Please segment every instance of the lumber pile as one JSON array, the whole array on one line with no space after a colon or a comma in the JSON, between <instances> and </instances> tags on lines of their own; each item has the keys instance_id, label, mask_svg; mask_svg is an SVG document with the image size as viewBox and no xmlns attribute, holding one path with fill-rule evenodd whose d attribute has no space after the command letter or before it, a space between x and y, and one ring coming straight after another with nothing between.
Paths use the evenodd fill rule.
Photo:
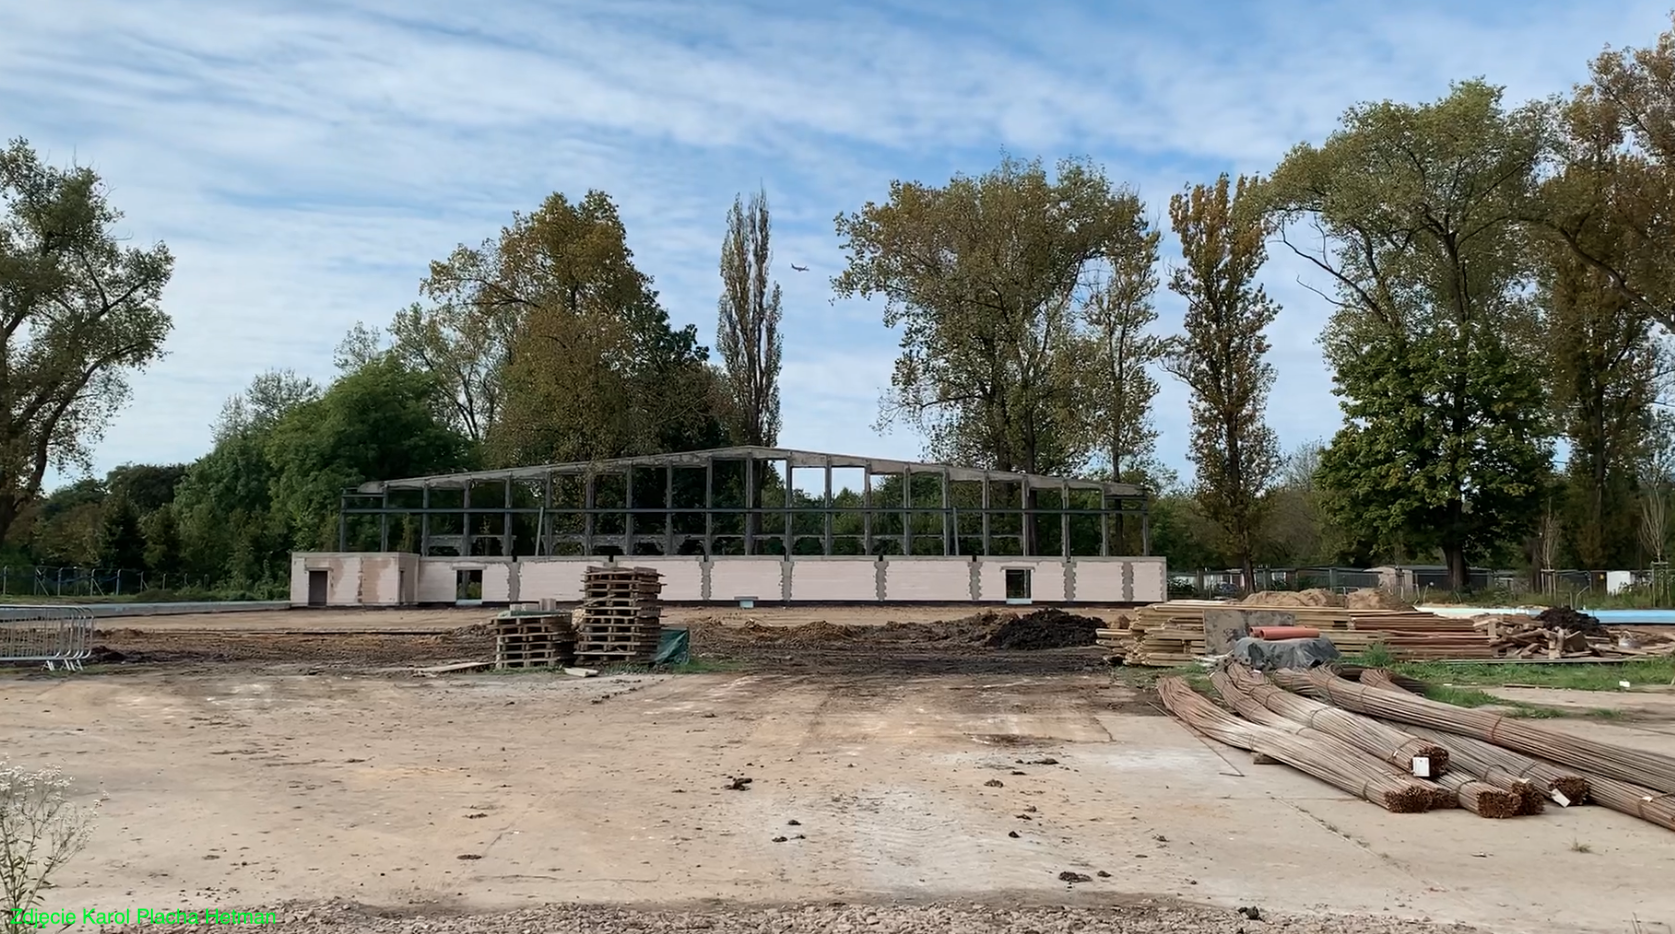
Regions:
<instances>
[{"instance_id":1,"label":"lumber pile","mask_svg":"<svg viewBox=\"0 0 1675 934\"><path fill-rule=\"evenodd\" d=\"M1484 659L1496 657L1488 635L1474 627L1471 620L1444 617L1411 609L1359 608L1323 605L1284 605L1271 607L1295 618L1295 626L1317 629L1345 654L1360 654L1376 643L1384 646L1399 660ZM1258 594L1238 604L1197 600L1178 600L1146 606L1134 612L1125 627L1098 631L1099 644L1131 666L1172 667L1190 663L1206 654L1204 620L1205 610L1229 607L1248 609L1271 608L1250 600L1269 595Z\"/></svg>"},{"instance_id":2,"label":"lumber pile","mask_svg":"<svg viewBox=\"0 0 1675 934\"><path fill-rule=\"evenodd\" d=\"M495 637L495 655L494 666L495 670L571 666L575 662L576 635L569 612L548 605L533 609L510 609L502 612L491 621Z\"/></svg>"},{"instance_id":3,"label":"lumber pile","mask_svg":"<svg viewBox=\"0 0 1675 934\"><path fill-rule=\"evenodd\" d=\"M576 657L578 664L592 666L651 662L661 638L661 573L650 568L589 567L584 576L584 598L580 611Z\"/></svg>"}]
</instances>

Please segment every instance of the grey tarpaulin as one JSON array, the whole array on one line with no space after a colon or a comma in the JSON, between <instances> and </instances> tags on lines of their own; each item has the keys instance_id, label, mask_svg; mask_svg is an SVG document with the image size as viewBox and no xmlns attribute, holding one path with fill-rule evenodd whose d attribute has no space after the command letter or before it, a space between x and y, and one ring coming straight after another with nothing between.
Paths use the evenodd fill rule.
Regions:
<instances>
[{"instance_id":1,"label":"grey tarpaulin","mask_svg":"<svg viewBox=\"0 0 1675 934\"><path fill-rule=\"evenodd\" d=\"M664 628L661 632L659 646L652 660L652 664L685 664L689 659L689 631L685 628Z\"/></svg>"},{"instance_id":2,"label":"grey tarpaulin","mask_svg":"<svg viewBox=\"0 0 1675 934\"><path fill-rule=\"evenodd\" d=\"M1340 659L1340 653L1330 639L1323 637L1274 641L1245 637L1234 642L1230 653L1233 658L1257 670L1304 669L1321 666Z\"/></svg>"}]
</instances>

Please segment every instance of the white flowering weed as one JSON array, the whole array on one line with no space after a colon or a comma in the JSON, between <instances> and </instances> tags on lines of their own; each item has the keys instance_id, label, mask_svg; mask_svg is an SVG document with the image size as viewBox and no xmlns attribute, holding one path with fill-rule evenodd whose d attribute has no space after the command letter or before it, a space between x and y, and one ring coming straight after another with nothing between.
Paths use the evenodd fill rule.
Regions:
<instances>
[{"instance_id":1,"label":"white flowering weed","mask_svg":"<svg viewBox=\"0 0 1675 934\"><path fill-rule=\"evenodd\" d=\"M49 885L49 877L87 844L98 807L78 807L67 800L71 782L57 767L31 772L0 758L0 907L10 913L31 908L40 901L40 891Z\"/></svg>"}]
</instances>

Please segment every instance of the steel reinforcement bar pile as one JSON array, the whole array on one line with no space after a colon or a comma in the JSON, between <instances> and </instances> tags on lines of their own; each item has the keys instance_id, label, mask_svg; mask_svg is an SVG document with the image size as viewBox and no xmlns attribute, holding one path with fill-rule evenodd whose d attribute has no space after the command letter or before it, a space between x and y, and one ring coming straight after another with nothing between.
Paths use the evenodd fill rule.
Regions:
<instances>
[{"instance_id":1,"label":"steel reinforcement bar pile","mask_svg":"<svg viewBox=\"0 0 1675 934\"><path fill-rule=\"evenodd\" d=\"M1670 829L1675 829L1675 796L1638 785L1591 773L1581 770L1583 774L1568 776L1574 784L1560 786L1554 781L1554 791L1560 792L1556 800L1568 799L1572 804L1591 800L1600 805ZM1547 764L1529 758L1532 767L1529 774L1544 776L1563 772ZM1451 741L1458 740L1457 744L1487 745L1464 738L1449 737L1435 733ZM1375 674L1371 683L1394 683ZM1505 753L1496 747L1489 748Z\"/></svg>"},{"instance_id":2,"label":"steel reinforcement bar pile","mask_svg":"<svg viewBox=\"0 0 1675 934\"><path fill-rule=\"evenodd\" d=\"M1319 730L1268 708L1255 696L1234 683L1224 670L1211 675L1212 685L1227 703L1242 717L1261 726L1291 734L1312 744L1338 762L1347 765L1353 763L1359 769L1397 775L1405 779L1408 773L1327 732ZM1451 808L1458 804L1455 794L1434 783L1416 778L1412 782L1423 789L1428 797L1423 810Z\"/></svg>"},{"instance_id":3,"label":"steel reinforcement bar pile","mask_svg":"<svg viewBox=\"0 0 1675 934\"><path fill-rule=\"evenodd\" d=\"M1675 830L1675 758L1574 736L1516 721L1497 715L1436 702L1399 691L1355 684L1317 669L1308 673L1274 672L1277 684L1323 697L1349 709L1390 720L1428 726L1445 733L1460 734L1568 766L1588 781L1590 799L1603 806Z\"/></svg>"},{"instance_id":4,"label":"steel reinforcement bar pile","mask_svg":"<svg viewBox=\"0 0 1675 934\"><path fill-rule=\"evenodd\" d=\"M1222 710L1195 692L1183 677L1162 678L1156 686L1165 708L1190 727L1215 740L1274 759L1349 793L1397 813L1413 813L1431 809L1436 799L1433 789L1420 782L1401 776L1367 756L1344 757L1322 749L1322 745L1289 733L1243 721Z\"/></svg>"},{"instance_id":5,"label":"steel reinforcement bar pile","mask_svg":"<svg viewBox=\"0 0 1675 934\"><path fill-rule=\"evenodd\" d=\"M1589 782L1573 770L1552 765L1514 751L1472 738L1404 724L1402 729L1449 746L1456 767L1486 782L1519 794L1524 799L1525 813L1540 813L1549 795L1562 806L1585 803L1590 789ZM1360 682L1370 687L1417 693L1416 688L1400 683L1409 680L1383 669L1366 669L1360 673Z\"/></svg>"},{"instance_id":6,"label":"steel reinforcement bar pile","mask_svg":"<svg viewBox=\"0 0 1675 934\"><path fill-rule=\"evenodd\" d=\"M1445 773L1449 764L1449 750L1440 744L1422 739L1372 719L1286 691L1245 666L1229 666L1227 675L1237 689L1252 696L1270 711L1335 737L1405 771L1428 778Z\"/></svg>"},{"instance_id":7,"label":"steel reinforcement bar pile","mask_svg":"<svg viewBox=\"0 0 1675 934\"><path fill-rule=\"evenodd\" d=\"M1379 721L1290 693L1266 681L1260 674L1241 666L1230 666L1225 674L1212 675L1212 682L1232 702L1228 688L1241 692L1274 714L1326 733L1393 766L1433 780L1452 797L1450 802L1484 818L1502 819L1541 811L1541 793L1526 781L1521 789L1505 788L1448 770L1450 766L1450 750L1437 738L1418 736ZM1534 809L1527 804L1525 791L1534 796ZM1236 707L1244 715L1246 707L1235 702Z\"/></svg>"}]
</instances>

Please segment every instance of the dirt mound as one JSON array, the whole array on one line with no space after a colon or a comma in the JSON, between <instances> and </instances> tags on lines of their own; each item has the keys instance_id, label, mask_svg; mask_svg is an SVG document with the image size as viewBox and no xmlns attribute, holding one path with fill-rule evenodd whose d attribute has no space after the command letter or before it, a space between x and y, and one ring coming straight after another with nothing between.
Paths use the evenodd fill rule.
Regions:
<instances>
[{"instance_id":1,"label":"dirt mound","mask_svg":"<svg viewBox=\"0 0 1675 934\"><path fill-rule=\"evenodd\" d=\"M1241 605L1247 606L1285 608L1292 607L1345 607L1345 597L1319 587L1301 591L1263 591L1252 594L1242 600Z\"/></svg>"},{"instance_id":2,"label":"dirt mound","mask_svg":"<svg viewBox=\"0 0 1675 934\"><path fill-rule=\"evenodd\" d=\"M1603 626L1596 617L1579 612L1571 607L1566 606L1546 609L1534 617L1545 629L1554 630L1562 629L1572 632L1588 632L1602 630Z\"/></svg>"},{"instance_id":3,"label":"dirt mound","mask_svg":"<svg viewBox=\"0 0 1675 934\"><path fill-rule=\"evenodd\" d=\"M1403 601L1397 596L1384 590L1375 588L1363 588L1352 592L1345 597L1344 605L1350 609L1370 609L1412 611L1415 607Z\"/></svg>"},{"instance_id":4,"label":"dirt mound","mask_svg":"<svg viewBox=\"0 0 1675 934\"><path fill-rule=\"evenodd\" d=\"M1096 631L1106 625L1098 619L1070 614L1057 609L1047 608L1023 616L1006 620L990 633L983 643L989 647L1011 650L1038 650L1091 645L1096 642Z\"/></svg>"}]
</instances>

